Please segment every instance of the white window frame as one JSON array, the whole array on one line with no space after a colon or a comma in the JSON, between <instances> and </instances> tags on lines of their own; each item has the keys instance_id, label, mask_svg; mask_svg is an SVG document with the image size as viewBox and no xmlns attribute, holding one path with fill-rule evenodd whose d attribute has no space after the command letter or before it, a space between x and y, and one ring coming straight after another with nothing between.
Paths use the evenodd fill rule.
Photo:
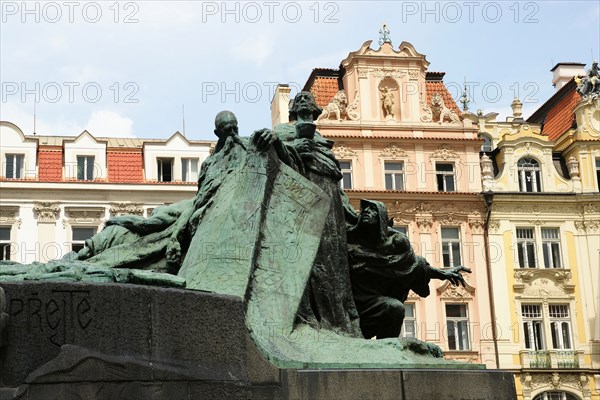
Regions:
<instances>
[{"instance_id":1,"label":"white window frame","mask_svg":"<svg viewBox=\"0 0 600 400\"><path fill-rule=\"evenodd\" d=\"M439 192L456 192L456 166L454 162L435 162L436 176L436 186ZM438 166L442 166L443 165L448 165L452 167L452 171L446 171L438 170ZM452 186L453 186L451 190L449 190L447 182L447 177L452 177ZM442 179L442 187L440 190L440 176Z\"/></svg>"},{"instance_id":2,"label":"white window frame","mask_svg":"<svg viewBox=\"0 0 600 400\"><path fill-rule=\"evenodd\" d=\"M550 330L553 349L560 350L573 350L573 336L571 327L570 308L568 303L554 303L548 305L549 311ZM565 338L563 334L565 331L568 337L568 346L565 342ZM566 328L566 331L562 330Z\"/></svg>"},{"instance_id":3,"label":"white window frame","mask_svg":"<svg viewBox=\"0 0 600 400\"><path fill-rule=\"evenodd\" d=\"M406 338L408 337L413 338L417 338L417 322L416 307L416 303L412 302L408 302L404 304L405 310L405 316L404 321L402 325L400 336ZM411 317L407 311L412 308L412 315ZM406 329L407 326L411 326L413 328Z\"/></svg>"},{"instance_id":4,"label":"white window frame","mask_svg":"<svg viewBox=\"0 0 600 400\"><path fill-rule=\"evenodd\" d=\"M175 164L175 158L171 157L157 157L156 161L157 171L157 178L158 182L174 182L175 180L174 172ZM163 164L167 161L169 161L171 170L171 175L170 180L164 180L163 175Z\"/></svg>"},{"instance_id":5,"label":"white window frame","mask_svg":"<svg viewBox=\"0 0 600 400\"><path fill-rule=\"evenodd\" d=\"M6 179L24 179L25 155L21 153L5 153L5 159L4 174ZM9 176L8 171L8 166L12 163L12 176ZM20 168L16 168L18 164L17 161L19 157L21 160L20 164ZM9 163L8 157L12 157L12 161Z\"/></svg>"},{"instance_id":6,"label":"white window frame","mask_svg":"<svg viewBox=\"0 0 600 400\"><path fill-rule=\"evenodd\" d=\"M76 155L76 162L77 163L76 170L76 179L82 181L90 181L96 179L95 168L95 155ZM83 178L79 178L79 160L83 158ZM91 159L92 170L91 171L91 178L88 177L89 173L89 160Z\"/></svg>"},{"instance_id":7,"label":"white window frame","mask_svg":"<svg viewBox=\"0 0 600 400\"><path fill-rule=\"evenodd\" d=\"M521 304L521 314L524 337L523 341L525 348L531 351L548 351L546 350L570 351L574 351L575 336L571 316L571 304L568 302L560 302L554 301L548 304L539 303L539 299L532 301L526 301Z\"/></svg>"},{"instance_id":8,"label":"white window frame","mask_svg":"<svg viewBox=\"0 0 600 400\"><path fill-rule=\"evenodd\" d=\"M542 247L543 249L542 254L544 261L544 268L562 268L562 257L560 235L560 229L552 227L547 227L545 228L541 228L541 233ZM553 254L553 245L556 245L558 256L556 260L554 259ZM545 235L545 233L551 233L549 232L556 233L556 237L547 237L550 235Z\"/></svg>"},{"instance_id":9,"label":"white window frame","mask_svg":"<svg viewBox=\"0 0 600 400\"><path fill-rule=\"evenodd\" d=\"M200 165L199 158L181 158L181 163L182 171L181 169L182 179L183 182L198 182L199 167ZM193 165L195 161L195 171L193 171Z\"/></svg>"},{"instance_id":10,"label":"white window frame","mask_svg":"<svg viewBox=\"0 0 600 400\"><path fill-rule=\"evenodd\" d=\"M469 308L467 304L463 303L445 303L445 308L444 306L446 321L446 326L448 338L448 347L449 351L471 351L471 338L469 322ZM465 315L464 317L448 317L448 306L455 306L464 307ZM452 332L454 333L455 343L456 348L451 348L450 337L451 323L452 325ZM461 324L464 330L460 329ZM463 336L466 332L466 337ZM463 335L460 335L462 331Z\"/></svg>"},{"instance_id":11,"label":"white window frame","mask_svg":"<svg viewBox=\"0 0 600 400\"><path fill-rule=\"evenodd\" d=\"M534 227L527 226L525 227L516 227L517 262L520 268L538 268L539 263L538 260L537 255L536 232ZM533 251L533 260L534 266L530 265L531 261L529 256L531 251ZM525 237L526 230L531 232L531 237ZM519 252L522 252L523 256L523 263L521 264L521 259L519 256Z\"/></svg>"},{"instance_id":12,"label":"white window frame","mask_svg":"<svg viewBox=\"0 0 600 400\"><path fill-rule=\"evenodd\" d=\"M404 162L400 161L384 160L384 182L385 190L390 190L405 191L405 173ZM396 164L400 166L400 169L388 169L388 164ZM391 186L393 187L388 188L387 181L388 176L392 177L391 178ZM397 177L399 177L401 182L400 188L396 187L398 186L396 180Z\"/></svg>"},{"instance_id":13,"label":"white window frame","mask_svg":"<svg viewBox=\"0 0 600 400\"><path fill-rule=\"evenodd\" d=\"M540 163L535 159L531 157L522 157L517 161L517 165L519 185L519 191L525 193L536 193L542 191L542 187L541 176L542 178ZM527 189L528 178L531 184L531 190Z\"/></svg>"},{"instance_id":14,"label":"white window frame","mask_svg":"<svg viewBox=\"0 0 600 400\"><path fill-rule=\"evenodd\" d=\"M83 249L85 245L85 240L75 240L74 238L74 234L76 229L91 229L95 231L93 235L92 236L96 234L98 231L98 227L95 225L71 225L71 232L70 251L73 251L77 252L81 249L77 250L74 250L74 245L78 246L81 245Z\"/></svg>"},{"instance_id":15,"label":"white window frame","mask_svg":"<svg viewBox=\"0 0 600 400\"><path fill-rule=\"evenodd\" d=\"M353 187L353 175L352 171L353 165L352 160L339 160L341 173L342 173L342 178L340 181L340 187L345 190L346 189L352 189ZM349 177L349 183L348 187L346 187L345 182L345 176ZM347 163L349 164L349 168L344 168L342 167L342 163Z\"/></svg>"},{"instance_id":16,"label":"white window frame","mask_svg":"<svg viewBox=\"0 0 600 400\"><path fill-rule=\"evenodd\" d=\"M577 397L568 392L558 390L553 390L549 391L545 391L536 395L532 400L577 400Z\"/></svg>"},{"instance_id":17,"label":"white window frame","mask_svg":"<svg viewBox=\"0 0 600 400\"><path fill-rule=\"evenodd\" d=\"M7 229L8 231L8 240L0 238L0 260L4 260L6 261L11 260L12 226L10 225L0 225L0 229Z\"/></svg>"},{"instance_id":18,"label":"white window frame","mask_svg":"<svg viewBox=\"0 0 600 400\"><path fill-rule=\"evenodd\" d=\"M517 226L515 230L516 244L517 247L515 257L516 268L522 269L529 268L560 269L564 269L563 253L560 228L555 226L544 227L522 226ZM553 257L553 246L558 252L557 258ZM533 259L529 257L533 251ZM522 253L522 263L520 253Z\"/></svg>"},{"instance_id":19,"label":"white window frame","mask_svg":"<svg viewBox=\"0 0 600 400\"><path fill-rule=\"evenodd\" d=\"M440 232L441 243L442 249L442 264L446 267L456 267L462 265L462 255L461 236L461 232L460 227L452 226L442 226ZM444 229L455 229L458 234L458 238L444 238ZM453 244L457 244L458 252L458 262L455 266L455 250ZM445 250L447 250L448 258L448 265L446 265L444 258Z\"/></svg>"},{"instance_id":20,"label":"white window frame","mask_svg":"<svg viewBox=\"0 0 600 400\"><path fill-rule=\"evenodd\" d=\"M524 345L527 350L535 351L546 350L546 340L545 336L543 308L541 304L533 303L523 303L521 306L521 315L523 322Z\"/></svg>"}]
</instances>

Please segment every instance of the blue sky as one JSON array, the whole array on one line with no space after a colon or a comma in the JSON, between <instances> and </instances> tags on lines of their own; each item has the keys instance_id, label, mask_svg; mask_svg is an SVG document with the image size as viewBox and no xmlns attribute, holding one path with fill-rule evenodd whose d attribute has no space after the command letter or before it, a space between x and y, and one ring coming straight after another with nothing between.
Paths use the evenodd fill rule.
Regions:
<instances>
[{"instance_id":1,"label":"blue sky","mask_svg":"<svg viewBox=\"0 0 600 400\"><path fill-rule=\"evenodd\" d=\"M242 2L156 1L40 2L2 1L0 33L0 80L2 84L0 119L16 123L27 134L33 133L33 109L36 101L37 134L77 135L87 128L95 136L131 136L145 138L165 138L182 129L182 106L185 105L185 133L189 139L212 139L214 115L222 109L232 110L238 116L241 134L249 135L253 130L270 126L270 101L275 83L288 83L294 88L302 86L314 67L337 68L341 60L369 39L377 49L378 32L383 22L388 23L394 47L406 40L427 57L431 71L446 71L445 81L457 99L457 87L467 77L475 102L470 108L507 115L516 93L523 101L526 118L553 94L551 68L558 62L583 62L590 66L593 57L600 58L600 1L468 1L442 2L404 1Z\"/></svg>"}]
</instances>

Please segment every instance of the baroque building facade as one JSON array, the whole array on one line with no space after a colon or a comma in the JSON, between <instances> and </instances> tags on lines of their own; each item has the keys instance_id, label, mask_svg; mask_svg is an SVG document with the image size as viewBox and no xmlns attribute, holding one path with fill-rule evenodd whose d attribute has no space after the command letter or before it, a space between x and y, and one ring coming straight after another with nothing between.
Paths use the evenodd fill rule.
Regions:
<instances>
[{"instance_id":1,"label":"baroque building facade","mask_svg":"<svg viewBox=\"0 0 600 400\"><path fill-rule=\"evenodd\" d=\"M479 134L484 140L481 162L483 191L490 211L488 230L494 296L498 329L498 350L501 368L514 370L519 398L524 400L579 399L600 399L600 322L598 318L600 279L599 267L600 239L600 100L583 100L576 90L573 63L557 65L554 69L556 93L525 121L522 117L522 103L517 99L512 103L513 116L505 122L496 121L497 113L463 115L479 126Z\"/></svg>"},{"instance_id":2,"label":"baroque building facade","mask_svg":"<svg viewBox=\"0 0 600 400\"><path fill-rule=\"evenodd\" d=\"M406 232L416 251L438 267L465 265L471 269L465 288L438 281L430 282L430 297L409 296L403 334L439 344L448 358L514 371L519 400L600 400L599 246L600 199L600 103L596 100L582 100L571 77L582 65L569 63L570 77L560 76L564 68L554 68L558 92L527 120L523 120L520 101L513 102L513 117L504 122L496 121L497 114L461 112L444 83L444 73L428 71L429 63L409 42L395 48L387 37L376 50L367 42L342 60L338 69L314 69L305 85L325 111L317 122L321 135L336 142L333 149L345 175L340 183L356 209L362 197L385 202L396 229ZM156 207L194 196L199 165L207 158L215 142L189 140L176 131L168 140L96 137L85 131L76 137L25 135L15 124L0 122L2 170L0 174L0 258L22 262L49 261L83 245L83 240L100 230L109 217L129 213L148 217ZM291 88L279 84L271 104L272 124L287 122Z\"/></svg>"},{"instance_id":3,"label":"baroque building facade","mask_svg":"<svg viewBox=\"0 0 600 400\"><path fill-rule=\"evenodd\" d=\"M382 201L386 206L395 228L407 234L416 252L424 256L435 267L468 266L473 272L466 275L467 287L455 287L447 282L435 281L430 282L430 296L424 299L412 294L406 302L407 314L402 334L437 343L445 352L445 357L463 361L486 363L490 368L496 365L484 244L485 204L481 195L481 179L479 163L479 149L482 143L475 123L463 117L443 81L444 73L428 71L429 61L409 43L403 42L395 49L388 38L375 50L368 41L343 60L338 69L314 69L303 89L312 92L318 104L324 111L317 121L318 130L325 137L335 142L333 151L339 161L344 176L341 183L353 206L358 210L361 198ZM282 84L276 90L271 107L273 124L287 122L291 88Z\"/></svg>"}]
</instances>

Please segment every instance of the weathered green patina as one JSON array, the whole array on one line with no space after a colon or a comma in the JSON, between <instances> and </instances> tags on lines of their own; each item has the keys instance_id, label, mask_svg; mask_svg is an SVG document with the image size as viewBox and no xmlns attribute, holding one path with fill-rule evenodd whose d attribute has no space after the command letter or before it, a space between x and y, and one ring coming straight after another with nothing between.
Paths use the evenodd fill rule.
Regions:
<instances>
[{"instance_id":1,"label":"weathered green patina","mask_svg":"<svg viewBox=\"0 0 600 400\"><path fill-rule=\"evenodd\" d=\"M484 366L443 360L438 346L415 340L365 340L352 290L351 269L360 270L355 257L348 258L347 227L358 226L364 218L353 210L337 184L341 176L339 164L331 152L332 142L320 136L312 120L321 113L310 94L303 92L296 97L292 113L293 121L270 130L256 131L250 140L238 136L236 116L229 112L219 112L215 121L215 133L219 138L215 151L202 166L196 196L192 199L159 208L147 219L133 216L117 217L108 221L104 230L89 240L83 250L47 264L0 263L0 280L53 280L138 283L209 291L241 297L244 301L247 326L252 337L264 356L277 366L285 368L412 368L423 367L476 369ZM350 234L351 249L379 256L388 263L371 263L367 267L389 271L407 269L406 277L416 267L388 247L384 248L379 241L394 241L395 232L385 230L383 237L356 241ZM424 278L451 279L455 284L463 281L458 270L442 273L435 272ZM404 315L395 318L375 317L376 326L392 322L399 331ZM376 293L403 301L404 293Z\"/></svg>"}]
</instances>

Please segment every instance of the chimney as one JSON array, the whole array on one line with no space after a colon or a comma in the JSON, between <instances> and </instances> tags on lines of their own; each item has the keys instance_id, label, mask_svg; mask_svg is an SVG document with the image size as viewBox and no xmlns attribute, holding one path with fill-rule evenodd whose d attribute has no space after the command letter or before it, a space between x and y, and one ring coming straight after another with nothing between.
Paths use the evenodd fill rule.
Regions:
<instances>
[{"instance_id":1,"label":"chimney","mask_svg":"<svg viewBox=\"0 0 600 400\"><path fill-rule=\"evenodd\" d=\"M271 102L271 109L272 127L275 127L277 124L289 122L289 105L291 89L288 84L278 84L275 90L274 95Z\"/></svg>"},{"instance_id":2,"label":"chimney","mask_svg":"<svg viewBox=\"0 0 600 400\"><path fill-rule=\"evenodd\" d=\"M584 64L580 63L568 62L564 62L562 63L558 63L550 70L553 72L553 76L552 83L556 90L557 91L563 87L567 83L576 75L585 75Z\"/></svg>"}]
</instances>

